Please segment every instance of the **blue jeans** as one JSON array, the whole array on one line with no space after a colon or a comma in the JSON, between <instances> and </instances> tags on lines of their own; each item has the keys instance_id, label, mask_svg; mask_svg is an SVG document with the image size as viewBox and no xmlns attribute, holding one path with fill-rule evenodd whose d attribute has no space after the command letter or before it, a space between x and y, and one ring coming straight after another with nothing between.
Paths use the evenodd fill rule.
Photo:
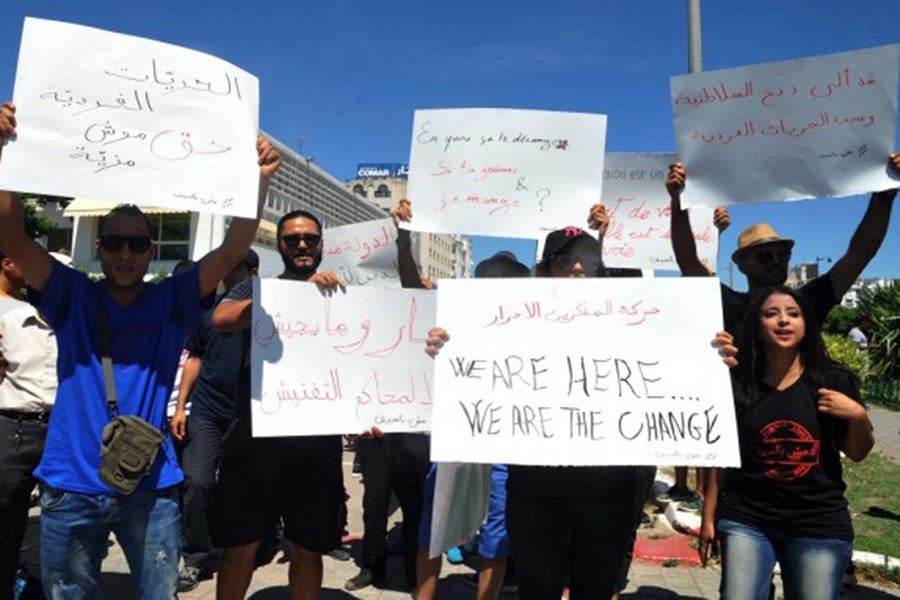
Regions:
<instances>
[{"instance_id":1,"label":"blue jeans","mask_svg":"<svg viewBox=\"0 0 900 600\"><path fill-rule=\"evenodd\" d=\"M720 519L717 524L717 532L722 544L722 577L720 589L721 600L767 600L769 596L769 587L776 559L780 565L786 600L836 600L840 597L842 577L852 555L852 542L833 538L809 538L779 539L771 538L752 526L726 519Z\"/></svg>"},{"instance_id":2,"label":"blue jeans","mask_svg":"<svg viewBox=\"0 0 900 600\"><path fill-rule=\"evenodd\" d=\"M107 542L110 531L114 532L128 562L138 597L143 600L176 599L180 550L180 515L177 493L174 488L155 492L136 492L128 496L103 496L64 491L44 486L41 501L41 546L42 578L45 591L49 600L76 600L96 598L99 588L102 559L107 555Z\"/></svg>"}]
</instances>

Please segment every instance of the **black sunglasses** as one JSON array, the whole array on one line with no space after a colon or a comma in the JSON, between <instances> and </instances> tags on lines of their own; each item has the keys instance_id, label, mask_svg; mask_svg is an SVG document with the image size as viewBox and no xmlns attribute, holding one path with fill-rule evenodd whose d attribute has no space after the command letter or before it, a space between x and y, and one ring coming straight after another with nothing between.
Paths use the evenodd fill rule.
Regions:
<instances>
[{"instance_id":1,"label":"black sunglasses","mask_svg":"<svg viewBox=\"0 0 900 600\"><path fill-rule=\"evenodd\" d=\"M317 247L323 237L319 234L288 234L282 235L281 239L286 246L298 248L302 240L308 248Z\"/></svg>"},{"instance_id":2,"label":"black sunglasses","mask_svg":"<svg viewBox=\"0 0 900 600\"><path fill-rule=\"evenodd\" d=\"M109 252L119 252L124 246L127 243L131 251L137 253L142 253L147 251L150 247L152 241L150 236L132 236L108 234L100 236L99 242L102 249Z\"/></svg>"},{"instance_id":3,"label":"black sunglasses","mask_svg":"<svg viewBox=\"0 0 900 600\"><path fill-rule=\"evenodd\" d=\"M558 268L565 271L572 269L576 263L580 262L586 271L597 271L602 263L602 257L595 255L582 255L566 253L562 253L551 256L552 263Z\"/></svg>"},{"instance_id":4,"label":"black sunglasses","mask_svg":"<svg viewBox=\"0 0 900 600\"><path fill-rule=\"evenodd\" d=\"M776 260L780 262L786 262L790 260L792 254L790 250L778 249L780 250L763 249L756 252L754 256L756 261L762 264L770 264Z\"/></svg>"}]
</instances>

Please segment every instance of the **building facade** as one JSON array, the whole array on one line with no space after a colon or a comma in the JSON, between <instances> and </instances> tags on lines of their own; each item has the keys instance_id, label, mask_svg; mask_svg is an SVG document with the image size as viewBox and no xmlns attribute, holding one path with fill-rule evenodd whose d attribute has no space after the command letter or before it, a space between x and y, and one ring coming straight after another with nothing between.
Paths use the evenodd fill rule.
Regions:
<instances>
[{"instance_id":1,"label":"building facade","mask_svg":"<svg viewBox=\"0 0 900 600\"><path fill-rule=\"evenodd\" d=\"M283 265L276 248L275 232L278 219L287 212L297 209L308 210L317 216L326 228L376 219L385 218L386 212L355 195L340 181L315 164L313 160L301 155L271 136L266 135L281 155L282 163L270 185L254 247L260 255L260 275L273 276L281 273ZM141 207L150 219L157 247L156 255L151 263L150 273L170 272L178 261L185 259L197 260L222 243L230 218L221 215L192 213L170 208ZM76 198L64 210L63 215L72 219L72 229L70 255L74 263L90 272L100 272L100 268L95 249L99 219L118 203Z\"/></svg>"},{"instance_id":2,"label":"building facade","mask_svg":"<svg viewBox=\"0 0 900 600\"><path fill-rule=\"evenodd\" d=\"M457 235L422 233L413 233L414 255L422 276L432 281L443 278L463 278L470 277L472 273L472 247L471 240L465 236ZM346 185L354 195L388 212L398 205L401 199L407 199L407 183L408 165L401 163L366 163L358 165L356 177L347 181ZM413 211L415 214L415 200L410 199L413 203Z\"/></svg>"}]
</instances>

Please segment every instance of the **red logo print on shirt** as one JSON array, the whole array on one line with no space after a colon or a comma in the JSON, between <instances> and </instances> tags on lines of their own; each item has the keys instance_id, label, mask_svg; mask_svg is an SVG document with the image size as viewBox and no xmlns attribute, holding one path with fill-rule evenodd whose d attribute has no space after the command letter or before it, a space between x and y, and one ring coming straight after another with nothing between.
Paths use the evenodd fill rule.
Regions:
<instances>
[{"instance_id":1,"label":"red logo print on shirt","mask_svg":"<svg viewBox=\"0 0 900 600\"><path fill-rule=\"evenodd\" d=\"M755 459L760 464L766 467L765 476L778 481L791 481L804 477L811 469L819 464L820 448L820 441L814 438L805 427L793 421L787 420L779 420L769 424L761 430L759 438L751 444Z\"/></svg>"}]
</instances>

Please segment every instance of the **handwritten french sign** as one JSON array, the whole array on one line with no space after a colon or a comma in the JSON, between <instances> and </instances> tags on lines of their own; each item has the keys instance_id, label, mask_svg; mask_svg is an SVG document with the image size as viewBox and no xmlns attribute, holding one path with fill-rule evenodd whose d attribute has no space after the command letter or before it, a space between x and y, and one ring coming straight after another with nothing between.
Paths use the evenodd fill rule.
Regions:
<instances>
[{"instance_id":1,"label":"handwritten french sign","mask_svg":"<svg viewBox=\"0 0 900 600\"><path fill-rule=\"evenodd\" d=\"M548 231L583 222L588 208L601 197L606 121L605 115L503 109L416 110L414 120L407 196L414 202L416 214L412 222L400 225L413 230L440 233L456 233L537 239Z\"/></svg>"},{"instance_id":2,"label":"handwritten french sign","mask_svg":"<svg viewBox=\"0 0 900 600\"><path fill-rule=\"evenodd\" d=\"M606 155L604 173L603 202L610 216L610 222L603 241L604 264L608 267L678 270L671 244L671 217L670 200L665 188L665 178L670 164L678 159L675 154L625 154L611 153ZM690 210L689 215L699 258L711 271L715 273L718 245L718 232L713 223L713 209L698 207Z\"/></svg>"},{"instance_id":3,"label":"handwritten french sign","mask_svg":"<svg viewBox=\"0 0 900 600\"><path fill-rule=\"evenodd\" d=\"M111 201L161 206L246 217L256 217L259 174L255 144L258 128L258 79L215 57L168 44L67 23L30 18L25 19L14 93L19 123L17 139L8 143L0 163L0 188L64 196L82 196Z\"/></svg>"},{"instance_id":4,"label":"handwritten french sign","mask_svg":"<svg viewBox=\"0 0 900 600\"><path fill-rule=\"evenodd\" d=\"M723 323L718 279L711 278L614 279L448 280L439 285L437 322L449 332L450 340L435 360L435 398L432 434L432 461L546 465L678 465L737 466L740 460L729 372L710 342Z\"/></svg>"},{"instance_id":5,"label":"handwritten french sign","mask_svg":"<svg viewBox=\"0 0 900 600\"><path fill-rule=\"evenodd\" d=\"M374 425L386 432L429 430L433 388L433 364L423 349L427 331L434 326L435 294L422 290L396 290L355 287L329 295L321 292L316 284L270 279L255 280L251 341L251 399L253 435L259 437L358 433Z\"/></svg>"},{"instance_id":6,"label":"handwritten french sign","mask_svg":"<svg viewBox=\"0 0 900 600\"><path fill-rule=\"evenodd\" d=\"M900 44L810 58L670 78L678 154L688 171L688 184L683 197L684 207L845 196L895 187L899 184L888 175L887 162L889 153L893 151L897 119L897 89L900 66Z\"/></svg>"},{"instance_id":7,"label":"handwritten french sign","mask_svg":"<svg viewBox=\"0 0 900 600\"><path fill-rule=\"evenodd\" d=\"M391 219L387 218L326 229L323 233L323 249L321 269L333 270L347 285L364 285L373 287L400 288L396 239L396 228Z\"/></svg>"}]
</instances>

